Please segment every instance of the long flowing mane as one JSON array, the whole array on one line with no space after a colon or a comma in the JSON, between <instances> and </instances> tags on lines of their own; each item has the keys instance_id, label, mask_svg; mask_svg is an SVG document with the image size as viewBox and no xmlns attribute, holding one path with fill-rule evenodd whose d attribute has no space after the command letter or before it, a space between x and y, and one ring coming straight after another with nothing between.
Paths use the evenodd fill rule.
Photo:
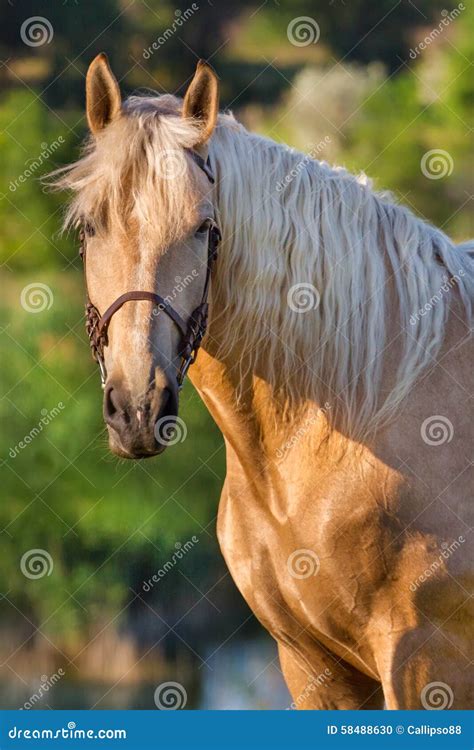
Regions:
<instances>
[{"instance_id":1,"label":"long flowing mane","mask_svg":"<svg viewBox=\"0 0 474 750\"><path fill-rule=\"evenodd\" d=\"M230 115L221 115L210 145L210 158L217 177L217 211L224 238L212 293L214 306L227 332L218 355L229 358L237 351L244 353L245 365L267 381L291 406L310 401L320 404L328 401L353 433L363 433L388 419L441 348L452 290L457 290L470 320L474 281L470 244L456 246L444 233L426 223L385 194L377 194L365 176L357 177L249 132ZM124 106L123 116L109 126L97 141L90 141L81 160L55 175L55 187L70 189L75 193L66 215L66 226L88 216L101 226L108 222L124 223L132 215L142 230L152 230L163 242L179 229L179 217L192 200L194 166L183 154L197 136L194 124L180 118L180 101L170 96L129 98ZM399 348L398 367L390 390L382 390L383 358L394 340ZM179 179L170 179L163 160L178 162Z\"/></svg>"}]
</instances>

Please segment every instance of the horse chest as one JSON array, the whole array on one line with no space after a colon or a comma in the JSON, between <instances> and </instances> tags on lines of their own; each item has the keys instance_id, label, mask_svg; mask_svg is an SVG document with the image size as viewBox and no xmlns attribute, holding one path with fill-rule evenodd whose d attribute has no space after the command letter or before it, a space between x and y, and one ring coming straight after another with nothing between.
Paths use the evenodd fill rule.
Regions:
<instances>
[{"instance_id":1,"label":"horse chest","mask_svg":"<svg viewBox=\"0 0 474 750\"><path fill-rule=\"evenodd\" d=\"M219 509L218 534L221 547L233 579L256 616L278 641L296 640L302 628L314 635L323 632L343 642L357 642L366 619L364 591L357 579L358 567L358 552L351 546L337 541L337 519L321 518L318 509L318 499L313 495L314 511L306 520L301 513L293 516L277 516L263 503L258 501L252 493L250 486L233 486L227 481L222 495Z\"/></svg>"}]
</instances>

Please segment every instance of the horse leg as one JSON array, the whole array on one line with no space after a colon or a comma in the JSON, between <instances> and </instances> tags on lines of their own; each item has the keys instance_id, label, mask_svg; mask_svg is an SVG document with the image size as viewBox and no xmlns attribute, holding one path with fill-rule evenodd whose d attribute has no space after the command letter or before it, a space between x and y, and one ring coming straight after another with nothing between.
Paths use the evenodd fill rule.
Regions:
<instances>
[{"instance_id":1,"label":"horse leg","mask_svg":"<svg viewBox=\"0 0 474 750\"><path fill-rule=\"evenodd\" d=\"M451 632L444 635L433 626L425 626L406 631L395 643L382 643L380 650L380 656L386 666L381 668L382 682L388 709L414 710L419 709L471 709L473 704L473 689L472 682L469 678L469 670L471 662L469 640Z\"/></svg>"},{"instance_id":2,"label":"horse leg","mask_svg":"<svg viewBox=\"0 0 474 750\"><path fill-rule=\"evenodd\" d=\"M300 658L286 645L279 642L278 646L281 665L286 683L293 699L292 707L303 710L362 709L382 709L385 700L379 683L315 644L311 651L311 670L303 668Z\"/></svg>"}]
</instances>

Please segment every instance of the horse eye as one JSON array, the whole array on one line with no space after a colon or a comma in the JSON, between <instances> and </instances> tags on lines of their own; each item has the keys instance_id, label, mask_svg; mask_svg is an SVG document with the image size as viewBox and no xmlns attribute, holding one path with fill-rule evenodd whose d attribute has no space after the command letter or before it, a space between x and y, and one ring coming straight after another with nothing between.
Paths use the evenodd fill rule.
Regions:
<instances>
[{"instance_id":1,"label":"horse eye","mask_svg":"<svg viewBox=\"0 0 474 750\"><path fill-rule=\"evenodd\" d=\"M209 230L210 223L210 219L206 219L195 232L196 235L201 235L205 233Z\"/></svg>"},{"instance_id":2,"label":"horse eye","mask_svg":"<svg viewBox=\"0 0 474 750\"><path fill-rule=\"evenodd\" d=\"M95 234L95 229L93 225L89 222L85 222L84 227L84 231L86 236L89 237L93 237Z\"/></svg>"}]
</instances>

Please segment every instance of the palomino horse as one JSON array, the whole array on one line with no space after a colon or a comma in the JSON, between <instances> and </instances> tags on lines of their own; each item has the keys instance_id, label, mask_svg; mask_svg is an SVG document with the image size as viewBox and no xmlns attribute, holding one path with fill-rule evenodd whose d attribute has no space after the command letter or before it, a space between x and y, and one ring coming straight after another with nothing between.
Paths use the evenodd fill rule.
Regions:
<instances>
[{"instance_id":1,"label":"palomino horse","mask_svg":"<svg viewBox=\"0 0 474 750\"><path fill-rule=\"evenodd\" d=\"M88 321L93 342L103 312L101 350L105 383L104 412L113 453L130 458L157 455L169 439L156 426L177 417L183 326L203 335L206 314L195 331L193 312L204 308L210 280L210 325L190 378L225 436L227 471L219 507L218 537L230 571L248 604L276 641L285 678L297 708L359 709L467 708L469 704L470 578L466 540L469 532L469 386L468 333L474 277L469 255L473 245L455 245L447 236L372 189L366 178L357 178L245 130L232 116L218 114L218 82L210 66L200 62L183 101L172 96L132 97L122 104L119 87L103 54L91 63L86 79L87 115L91 136L81 159L55 177L56 186L73 191L65 224L85 226L87 290L95 317ZM223 234L217 262L213 265L218 239L215 223Z\"/></svg>"}]
</instances>

